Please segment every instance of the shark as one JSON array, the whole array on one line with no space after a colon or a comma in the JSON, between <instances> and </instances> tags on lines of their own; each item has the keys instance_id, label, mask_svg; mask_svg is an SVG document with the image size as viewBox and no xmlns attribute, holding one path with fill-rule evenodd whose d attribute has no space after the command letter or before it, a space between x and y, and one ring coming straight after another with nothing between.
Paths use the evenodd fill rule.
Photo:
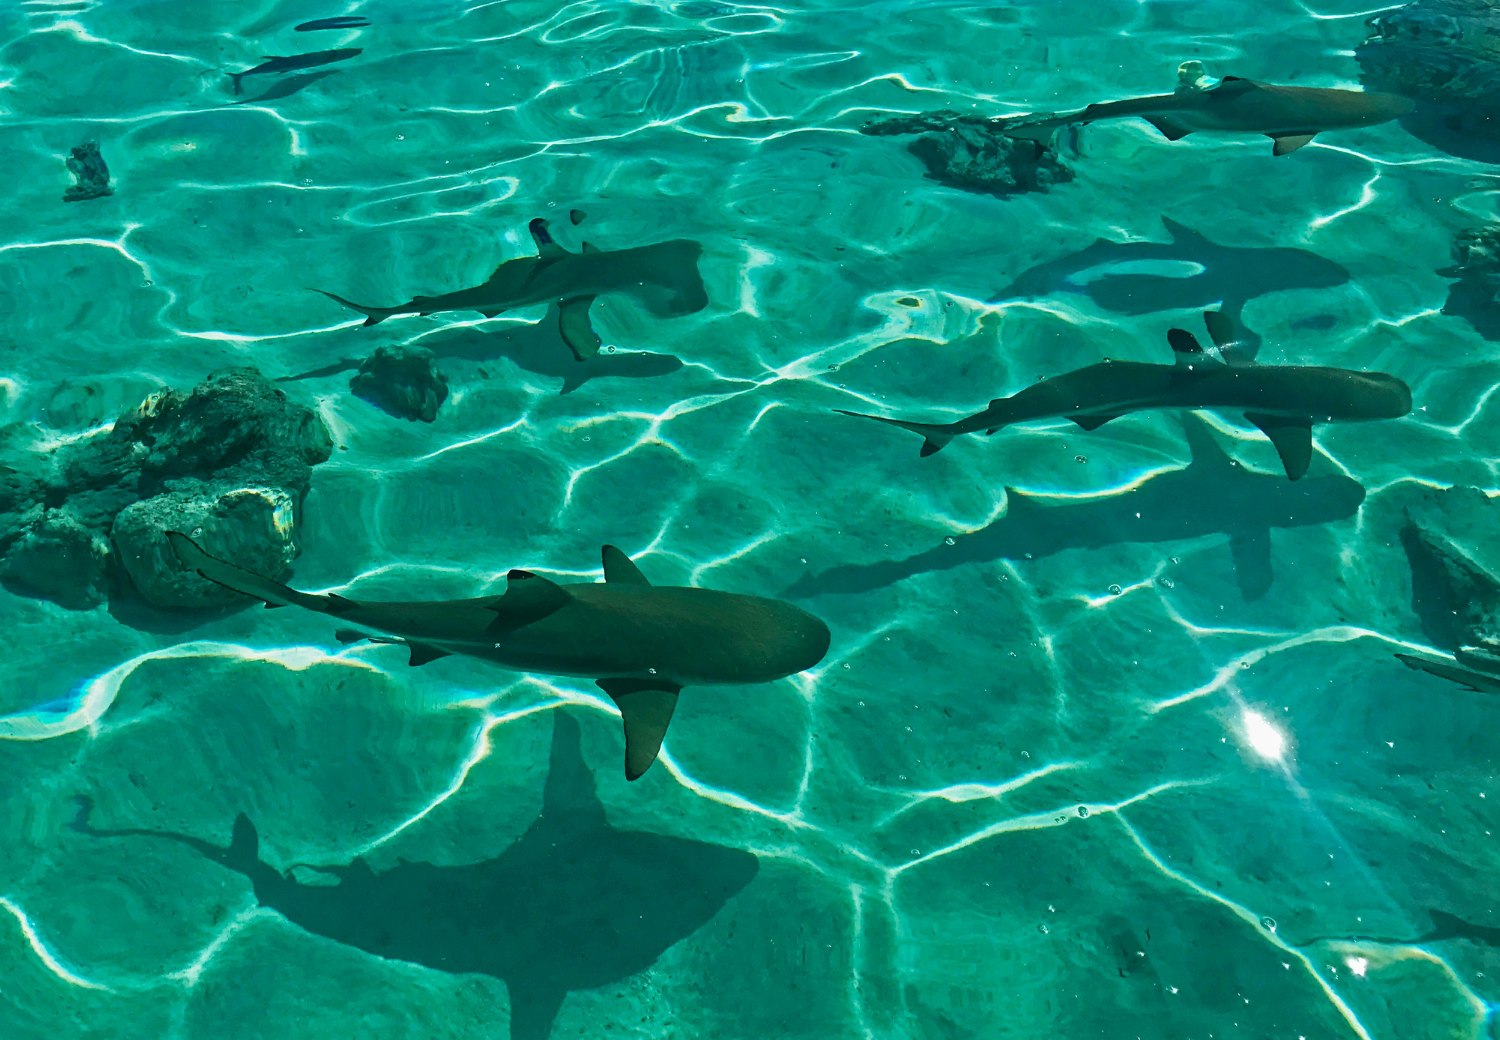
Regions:
<instances>
[{"instance_id":1,"label":"shark","mask_svg":"<svg viewBox=\"0 0 1500 1040\"><path fill-rule=\"evenodd\" d=\"M1048 143L1055 132L1064 127L1122 118L1143 118L1172 142L1197 132L1222 132L1263 135L1273 140L1273 155L1282 156L1299 150L1322 132L1376 125L1408 115L1415 106L1410 99L1391 93L1334 88L1275 85L1228 75L1211 87L1186 85L1171 93L1092 104L1078 112L1060 115L1000 118L991 122L1004 134Z\"/></svg>"},{"instance_id":2,"label":"shark","mask_svg":"<svg viewBox=\"0 0 1500 1040\"><path fill-rule=\"evenodd\" d=\"M512 309L543 303L557 303L559 332L579 361L597 355L602 342L592 326L588 311L598 296L617 292L639 300L658 318L692 314L707 306L708 298L699 268L703 247L696 241L679 239L616 250L600 250L585 242L578 253L570 252L554 241L546 218L535 218L527 225L538 255L505 260L483 284L435 296L416 296L410 301L389 307L359 304L322 289L314 290L366 316L365 326L375 325L393 316L408 314L426 315L447 311L476 311L488 318Z\"/></svg>"},{"instance_id":3,"label":"shark","mask_svg":"<svg viewBox=\"0 0 1500 1040\"><path fill-rule=\"evenodd\" d=\"M933 455L958 435L983 432L989 435L1014 424L1064 416L1088 432L1124 415L1155 409L1225 409L1238 411L1272 441L1289 479L1298 481L1307 471L1312 455L1311 428L1314 424L1400 418L1412 410L1411 388L1390 374L1319 366L1260 365L1237 348L1232 325L1216 310L1203 315L1218 352L1217 359L1207 353L1193 334L1173 327L1167 335L1176 359L1173 365L1109 360L1044 380L1009 397L993 399L987 408L966 418L944 424L909 421L839 409L840 413L892 425L924 436L921 457Z\"/></svg>"},{"instance_id":4,"label":"shark","mask_svg":"<svg viewBox=\"0 0 1500 1040\"><path fill-rule=\"evenodd\" d=\"M989 298L990 303L1047 297L1058 291L1081 292L1108 311L1134 316L1186 307L1218 309L1241 330L1240 349L1254 358L1261 340L1243 321L1242 312L1247 303L1266 294L1294 290L1331 289L1350 282L1348 269L1307 249L1284 247L1255 247L1219 243L1171 218L1161 218L1168 242L1098 240L1070 254L1027 268Z\"/></svg>"},{"instance_id":5,"label":"shark","mask_svg":"<svg viewBox=\"0 0 1500 1040\"><path fill-rule=\"evenodd\" d=\"M520 671L594 679L621 711L625 737L625 777L638 780L657 758L682 688L688 685L743 685L767 683L810 669L824 658L832 639L826 623L792 604L769 598L683 586L653 586L624 552L608 544L601 549L605 582L560 584L527 570L510 569L503 595L444 601L357 601L334 593L316 594L296 590L209 554L182 532L166 532L172 550L184 570L273 607L294 606L335 617L342 625L337 638L405 645L413 667L456 653L477 657Z\"/></svg>"},{"instance_id":6,"label":"shark","mask_svg":"<svg viewBox=\"0 0 1500 1040\"><path fill-rule=\"evenodd\" d=\"M554 711L548 771L538 816L518 839L493 857L470 863L440 864L402 860L380 872L360 857L346 863L276 867L266 861L256 827L244 812L235 817L228 845L166 830L95 826L93 802L81 797L72 828L96 839L176 844L245 879L257 903L303 931L377 957L454 975L483 975L500 980L510 993L510 1040L546 1040L567 995L623 981L648 969L668 950L709 924L758 875L759 861L753 852L695 838L616 828L603 808L582 754L578 721L565 711Z\"/></svg>"},{"instance_id":7,"label":"shark","mask_svg":"<svg viewBox=\"0 0 1500 1040\"><path fill-rule=\"evenodd\" d=\"M362 53L362 48L338 48L311 52L290 56L267 56L262 64L238 73L230 73L234 91L237 95L242 93L242 79L247 76L265 74L279 74L313 68L349 59Z\"/></svg>"},{"instance_id":8,"label":"shark","mask_svg":"<svg viewBox=\"0 0 1500 1040\"><path fill-rule=\"evenodd\" d=\"M1459 647L1452 658L1419 657L1397 652L1395 657L1413 670L1422 671L1458 684L1461 688L1473 692L1500 693L1500 655L1496 652L1499 648Z\"/></svg>"},{"instance_id":9,"label":"shark","mask_svg":"<svg viewBox=\"0 0 1500 1040\"><path fill-rule=\"evenodd\" d=\"M900 559L841 565L804 576L781 593L793 599L826 594L861 594L922 574L998 559L1038 559L1064 552L1096 550L1119 544L1172 544L1208 537L1226 538L1241 594L1249 602L1267 594L1273 581L1272 531L1329 523L1355 516L1366 495L1361 483L1343 473L1313 476L1292 484L1277 474L1255 472L1239 466L1223 451L1202 419L1185 412L1184 425L1191 460L1186 467L1159 473L1127 489L1081 499L1064 499L1007 488L1005 513L986 526Z\"/></svg>"}]
</instances>

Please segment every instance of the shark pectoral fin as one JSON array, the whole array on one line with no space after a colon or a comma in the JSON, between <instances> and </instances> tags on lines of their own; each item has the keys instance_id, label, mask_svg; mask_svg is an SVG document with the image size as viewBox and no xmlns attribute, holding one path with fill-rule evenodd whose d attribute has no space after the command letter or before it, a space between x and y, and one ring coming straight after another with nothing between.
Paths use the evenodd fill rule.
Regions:
<instances>
[{"instance_id":1,"label":"shark pectoral fin","mask_svg":"<svg viewBox=\"0 0 1500 1040\"><path fill-rule=\"evenodd\" d=\"M1299 149L1314 139L1315 133L1303 133L1301 134L1269 134L1273 141L1273 155L1279 156L1289 154Z\"/></svg>"},{"instance_id":2,"label":"shark pectoral fin","mask_svg":"<svg viewBox=\"0 0 1500 1040\"><path fill-rule=\"evenodd\" d=\"M410 652L409 665L415 667L443 657L450 656L450 652L428 644L407 641Z\"/></svg>"},{"instance_id":3,"label":"shark pectoral fin","mask_svg":"<svg viewBox=\"0 0 1500 1040\"><path fill-rule=\"evenodd\" d=\"M548 221L543 218L535 218L529 222L528 229L538 252L539 259L543 261L554 261L563 257L569 255L552 237L548 228Z\"/></svg>"},{"instance_id":4,"label":"shark pectoral fin","mask_svg":"<svg viewBox=\"0 0 1500 1040\"><path fill-rule=\"evenodd\" d=\"M625 775L628 782L639 778L656 759L677 703L680 686L658 681L627 678L606 678L597 680L597 684L616 704L622 715L626 743L625 756Z\"/></svg>"},{"instance_id":5,"label":"shark pectoral fin","mask_svg":"<svg viewBox=\"0 0 1500 1040\"><path fill-rule=\"evenodd\" d=\"M1490 681L1490 677L1471 672L1440 660L1421 658L1411 655L1396 652L1395 656L1411 669L1426 672L1437 677L1448 680L1471 692L1484 692L1500 690L1500 684Z\"/></svg>"},{"instance_id":6,"label":"shark pectoral fin","mask_svg":"<svg viewBox=\"0 0 1500 1040\"><path fill-rule=\"evenodd\" d=\"M1272 578L1271 545L1269 528L1261 528L1232 534L1230 541L1231 552L1237 578L1242 594L1247 601L1257 600L1269 591Z\"/></svg>"},{"instance_id":7,"label":"shark pectoral fin","mask_svg":"<svg viewBox=\"0 0 1500 1040\"><path fill-rule=\"evenodd\" d=\"M591 325L588 312L596 297L590 295L559 300L559 333L579 361L596 356L603 342Z\"/></svg>"},{"instance_id":8,"label":"shark pectoral fin","mask_svg":"<svg viewBox=\"0 0 1500 1040\"><path fill-rule=\"evenodd\" d=\"M1295 481L1305 475L1310 463L1312 450L1311 435L1311 419L1252 412L1245 412L1245 418L1266 434L1276 448L1288 477Z\"/></svg>"},{"instance_id":9,"label":"shark pectoral fin","mask_svg":"<svg viewBox=\"0 0 1500 1040\"><path fill-rule=\"evenodd\" d=\"M1093 414L1071 415L1066 417L1086 431L1092 431L1112 420L1120 417L1120 413L1103 415Z\"/></svg>"},{"instance_id":10,"label":"shark pectoral fin","mask_svg":"<svg viewBox=\"0 0 1500 1040\"><path fill-rule=\"evenodd\" d=\"M1149 116L1145 119L1170 141L1177 141L1193 132L1190 128L1185 127L1166 117Z\"/></svg>"},{"instance_id":11,"label":"shark pectoral fin","mask_svg":"<svg viewBox=\"0 0 1500 1040\"><path fill-rule=\"evenodd\" d=\"M335 639L343 645L347 645L368 639L373 642L377 640L376 639L359 630L344 628L335 629L334 635Z\"/></svg>"},{"instance_id":12,"label":"shark pectoral fin","mask_svg":"<svg viewBox=\"0 0 1500 1040\"><path fill-rule=\"evenodd\" d=\"M612 545L603 545L602 550L602 560L606 583L649 586L650 582L624 552Z\"/></svg>"},{"instance_id":13,"label":"shark pectoral fin","mask_svg":"<svg viewBox=\"0 0 1500 1040\"><path fill-rule=\"evenodd\" d=\"M486 630L490 634L497 634L516 629L545 617L569 602L572 597L562 587L547 579L525 570L513 569L507 574L507 591L501 596L486 603L485 607L496 614L496 621Z\"/></svg>"}]
</instances>

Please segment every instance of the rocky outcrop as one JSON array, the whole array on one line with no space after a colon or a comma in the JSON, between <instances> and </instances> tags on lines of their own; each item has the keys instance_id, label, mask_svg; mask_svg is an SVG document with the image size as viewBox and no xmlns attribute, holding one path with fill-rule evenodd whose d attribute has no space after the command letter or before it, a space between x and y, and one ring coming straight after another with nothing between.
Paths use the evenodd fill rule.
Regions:
<instances>
[{"instance_id":1,"label":"rocky outcrop","mask_svg":"<svg viewBox=\"0 0 1500 1040\"><path fill-rule=\"evenodd\" d=\"M364 361L351 381L352 392L395 417L432 423L449 393L448 378L437 369L433 351L420 347L395 346L378 348L373 355Z\"/></svg>"},{"instance_id":2,"label":"rocky outcrop","mask_svg":"<svg viewBox=\"0 0 1500 1040\"><path fill-rule=\"evenodd\" d=\"M190 392L162 390L116 420L107 432L74 440L45 457L38 452L8 451L21 464L0 472L0 579L13 589L78 609L100 605L111 594L136 595L159 608L195 607L233 602L233 594L179 570L160 534L171 528L193 533L210 552L265 573L282 574L296 553L296 527L314 466L330 457L333 442L319 415L291 401L252 368L216 372Z\"/></svg>"},{"instance_id":3,"label":"rocky outcrop","mask_svg":"<svg viewBox=\"0 0 1500 1040\"><path fill-rule=\"evenodd\" d=\"M925 164L929 178L966 190L1003 197L1033 191L1043 191L1073 179L1073 172L1059 160L1054 151L1031 140L1006 136L991 119L945 110L871 120L860 128L862 133L876 136L919 135L907 149Z\"/></svg>"}]
</instances>

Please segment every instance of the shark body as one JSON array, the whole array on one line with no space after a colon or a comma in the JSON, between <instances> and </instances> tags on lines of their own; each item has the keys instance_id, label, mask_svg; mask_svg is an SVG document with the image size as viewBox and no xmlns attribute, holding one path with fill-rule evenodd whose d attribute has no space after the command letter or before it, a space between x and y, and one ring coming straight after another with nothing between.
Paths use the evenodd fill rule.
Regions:
<instances>
[{"instance_id":1,"label":"shark body","mask_svg":"<svg viewBox=\"0 0 1500 1040\"><path fill-rule=\"evenodd\" d=\"M602 550L606 582L560 585L526 570L510 570L506 592L501 596L445 601L356 601L334 594L312 594L295 590L208 554L186 535L173 531L166 534L181 565L208 580L274 606L292 605L333 616L348 627L339 637L406 644L413 666L456 653L478 657L521 671L594 679L619 707L625 724L625 777L637 780L656 758L683 686L698 684L756 684L770 682L811 668L823 658L830 644L830 631L821 620L790 604L774 599L688 587L652 586L623 552L609 545Z\"/></svg>"},{"instance_id":2,"label":"shark body","mask_svg":"<svg viewBox=\"0 0 1500 1040\"><path fill-rule=\"evenodd\" d=\"M1144 119L1173 142L1195 132L1224 132L1258 134L1273 139L1273 155L1286 155L1304 146L1320 132L1369 126L1393 120L1412 111L1413 102L1396 94L1343 89L1276 85L1230 76L1209 89L1180 89L1173 93L1092 104L1076 113L1037 118L1027 117L997 120L997 127L1007 135L1047 142L1055 131L1063 127L1112 119L1139 117Z\"/></svg>"},{"instance_id":3,"label":"shark body","mask_svg":"<svg viewBox=\"0 0 1500 1040\"><path fill-rule=\"evenodd\" d=\"M235 94L242 93L242 79L247 76L265 74L279 74L313 68L349 59L362 53L362 48L339 48L311 52L290 56L268 56L262 64L238 73L229 73Z\"/></svg>"},{"instance_id":4,"label":"shark body","mask_svg":"<svg viewBox=\"0 0 1500 1040\"><path fill-rule=\"evenodd\" d=\"M1237 350L1222 315L1211 311L1205 316L1222 360L1207 355L1192 333L1173 328L1167 337L1176 355L1176 365L1107 361L1047 379L1006 398L994 399L986 409L953 423L935 424L900 420L839 409L844 414L871 419L923 435L922 457L930 456L958 435L981 432L992 434L1012 424L1065 416L1088 431L1123 415L1154 409L1226 409L1239 411L1272 440L1290 480L1303 477L1311 460L1312 424L1397 418L1411 411L1410 388L1392 375L1320 366L1261 366Z\"/></svg>"},{"instance_id":5,"label":"shark body","mask_svg":"<svg viewBox=\"0 0 1500 1040\"><path fill-rule=\"evenodd\" d=\"M658 317L669 317L693 313L707 306L707 295L698 266L703 247L696 241L680 239L617 250L599 250L585 243L580 253L569 252L554 241L545 218L535 218L528 226L539 255L507 260L482 284L435 296L418 296L407 302L389 307L359 304L321 289L314 290L366 316L366 327L403 313L423 315L446 311L476 311L489 318L512 309L543 303L557 303L560 335L580 360L596 355L602 343L589 320L589 309L598 296L617 292L637 299Z\"/></svg>"}]
</instances>

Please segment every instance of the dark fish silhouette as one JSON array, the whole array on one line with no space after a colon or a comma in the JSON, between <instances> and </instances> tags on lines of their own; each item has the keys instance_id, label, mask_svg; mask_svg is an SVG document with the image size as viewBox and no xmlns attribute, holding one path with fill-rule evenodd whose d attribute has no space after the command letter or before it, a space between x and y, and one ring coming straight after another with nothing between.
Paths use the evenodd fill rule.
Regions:
<instances>
[{"instance_id":1,"label":"dark fish silhouette","mask_svg":"<svg viewBox=\"0 0 1500 1040\"><path fill-rule=\"evenodd\" d=\"M654 762L684 685L763 684L812 668L829 649L830 633L825 623L793 605L776 600L691 587L652 586L625 554L610 545L603 548L605 582L561 585L525 570L510 570L504 595L462 600L357 602L335 594L319 595L297 591L210 555L181 532L166 533L182 567L210 581L273 606L293 605L334 616L354 629L341 637L407 645L412 666L456 653L482 658L522 671L591 678L617 704L625 723L625 777L634 781Z\"/></svg>"},{"instance_id":2,"label":"dark fish silhouette","mask_svg":"<svg viewBox=\"0 0 1500 1040\"><path fill-rule=\"evenodd\" d=\"M1500 693L1500 659L1493 653L1478 652L1473 648L1460 648L1453 659L1422 657L1401 653L1393 655L1411 669L1425 672L1455 683L1467 690L1474 692Z\"/></svg>"},{"instance_id":3,"label":"dark fish silhouette","mask_svg":"<svg viewBox=\"0 0 1500 1040\"><path fill-rule=\"evenodd\" d=\"M362 48L340 48L312 52L291 56L266 56L266 61L257 66L242 72L229 74L232 81L235 95L242 94L241 80L246 76L265 74L278 74L302 70L345 60L362 53Z\"/></svg>"},{"instance_id":4,"label":"dark fish silhouette","mask_svg":"<svg viewBox=\"0 0 1500 1040\"><path fill-rule=\"evenodd\" d=\"M298 24L294 27L294 31L303 32L358 28L370 25L369 18L357 16L343 16L318 19Z\"/></svg>"},{"instance_id":5,"label":"dark fish silhouette","mask_svg":"<svg viewBox=\"0 0 1500 1040\"><path fill-rule=\"evenodd\" d=\"M989 303L1045 297L1060 291L1082 292L1101 307L1119 314L1138 315L1181 307L1218 308L1242 333L1241 348L1252 357L1258 352L1259 338L1245 328L1241 313L1247 302L1268 293L1298 289L1329 289L1349 282L1349 270L1312 252L1296 248L1222 245L1169 218L1162 218L1169 242L1118 242L1101 239L1073 253L1031 267L990 297Z\"/></svg>"},{"instance_id":6,"label":"dark fish silhouette","mask_svg":"<svg viewBox=\"0 0 1500 1040\"><path fill-rule=\"evenodd\" d=\"M789 597L865 593L916 575L996 559L1039 558L1066 551L1096 549L1112 545L1175 542L1216 534L1227 536L1241 592L1248 601L1266 594L1273 580L1271 530L1324 524L1355 515L1366 494L1361 484L1341 473L1293 482L1239 467L1222 451L1202 420L1184 417L1191 461L1188 467L1159 474L1125 492L1062 501L1009 490L1006 512L987 526L904 559L838 566L803 578L781 593Z\"/></svg>"},{"instance_id":7,"label":"dark fish silhouette","mask_svg":"<svg viewBox=\"0 0 1500 1040\"><path fill-rule=\"evenodd\" d=\"M985 410L952 423L936 424L900 420L839 409L841 413L866 418L921 434L925 439L920 453L924 458L938 451L957 435L981 432L992 434L1012 424L1062 416L1091 431L1120 416L1146 410L1207 408L1243 411L1244 417L1272 440L1290 480L1303 477L1311 460L1311 426L1316 423L1360 421L1404 417L1412 407L1408 385L1391 375L1327 367L1258 365L1238 351L1222 314L1210 311L1205 317L1222 361L1207 355L1194 336L1182 329L1171 329L1167 337L1176 355L1176 365L1107 361L1047 379L1006 398L994 399Z\"/></svg>"},{"instance_id":8,"label":"dark fish silhouette","mask_svg":"<svg viewBox=\"0 0 1500 1040\"><path fill-rule=\"evenodd\" d=\"M1047 143L1058 128L1108 119L1138 117L1147 120L1171 142L1200 131L1264 134L1273 140L1273 154L1280 156L1297 150L1323 131L1371 126L1395 119L1412 111L1414 102L1399 95L1377 92L1275 85L1229 76L1208 89L1187 87L1170 94L1148 96L1090 105L1082 111L1064 115L995 120L996 127L1006 134Z\"/></svg>"},{"instance_id":9,"label":"dark fish silhouette","mask_svg":"<svg viewBox=\"0 0 1500 1040\"><path fill-rule=\"evenodd\" d=\"M370 954L452 974L485 974L501 980L509 990L511 1040L546 1040L566 995L626 979L648 969L662 954L703 927L757 875L758 859L750 852L697 840L615 828L610 825L581 756L577 721L555 711L549 771L540 814L528 830L497 858L463 866L404 861L380 874L359 858L345 866L297 867L297 875L322 874L325 882L304 884L260 859L256 829L245 815L237 816L228 848L185 834L136 828L97 828L88 823L90 805L86 800L74 829L99 838L137 837L178 843L248 879L259 904L281 915L298 928Z\"/></svg>"},{"instance_id":10,"label":"dark fish silhouette","mask_svg":"<svg viewBox=\"0 0 1500 1040\"><path fill-rule=\"evenodd\" d=\"M641 301L656 315L666 317L694 313L707 305L707 295L698 266L702 251L701 243L679 239L619 250L599 250L585 243L580 253L570 253L553 240L546 219L536 217L528 226L539 255L507 260L481 285L436 296L418 296L406 303L387 308L356 303L324 290L314 290L366 316L366 327L400 314L427 314L455 310L477 311L489 318L516 307L555 302L558 306L560 335L580 360L595 355L602 344L589 319L589 309L598 296L613 293L627 294Z\"/></svg>"}]
</instances>

